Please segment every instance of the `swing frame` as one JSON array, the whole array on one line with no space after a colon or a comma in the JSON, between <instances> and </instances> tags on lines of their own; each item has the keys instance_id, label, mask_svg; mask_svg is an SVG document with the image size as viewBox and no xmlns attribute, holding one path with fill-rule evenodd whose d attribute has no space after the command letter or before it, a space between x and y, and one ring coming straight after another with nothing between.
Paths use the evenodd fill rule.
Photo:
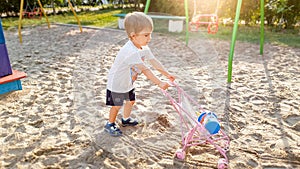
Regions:
<instances>
[{"instance_id":1,"label":"swing frame","mask_svg":"<svg viewBox=\"0 0 300 169\"><path fill-rule=\"evenodd\" d=\"M19 23L18 26L18 32L20 43L22 43L22 36L21 32L23 13L24 0L21 0L20 7ZM76 14L76 12L75 12L71 2L69 1L71 0L68 0L68 3L78 23L78 25L81 33L82 31L82 27L79 19ZM48 29L50 29L50 24L46 13L40 0L37 0L38 3L42 13L43 13L46 19L48 25Z\"/></svg>"}]
</instances>

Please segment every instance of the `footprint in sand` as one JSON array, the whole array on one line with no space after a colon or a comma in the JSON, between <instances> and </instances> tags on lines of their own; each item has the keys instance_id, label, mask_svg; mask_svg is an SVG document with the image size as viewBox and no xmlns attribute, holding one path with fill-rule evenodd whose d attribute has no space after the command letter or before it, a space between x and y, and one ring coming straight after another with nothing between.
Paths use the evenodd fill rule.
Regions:
<instances>
[{"instance_id":1,"label":"footprint in sand","mask_svg":"<svg viewBox=\"0 0 300 169\"><path fill-rule=\"evenodd\" d=\"M158 123L162 126L166 128L172 127L171 126L171 125L168 119L167 115L159 115L157 118Z\"/></svg>"},{"instance_id":2,"label":"footprint in sand","mask_svg":"<svg viewBox=\"0 0 300 169\"><path fill-rule=\"evenodd\" d=\"M295 130L298 131L300 130L300 116L295 114L293 114L288 116L282 119L284 120L284 121Z\"/></svg>"}]
</instances>

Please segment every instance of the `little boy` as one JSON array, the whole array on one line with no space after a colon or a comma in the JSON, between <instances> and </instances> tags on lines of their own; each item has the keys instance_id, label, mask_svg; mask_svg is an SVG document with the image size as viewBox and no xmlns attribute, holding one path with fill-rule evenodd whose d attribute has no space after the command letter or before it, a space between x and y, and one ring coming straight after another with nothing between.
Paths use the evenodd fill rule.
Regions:
<instances>
[{"instance_id":1,"label":"little boy","mask_svg":"<svg viewBox=\"0 0 300 169\"><path fill-rule=\"evenodd\" d=\"M169 86L167 82L163 82L155 76L149 68L144 65L144 60L148 60L153 67L173 82L175 79L162 65L154 56L147 45L150 42L153 29L153 23L150 17L141 12L134 12L126 15L124 22L125 29L128 36L129 40L119 51L111 68L109 71L108 76L106 99L106 105L112 106L109 115L109 119L104 128L106 132L113 136L119 136L123 134L115 123L118 112L125 102L123 116L122 121L121 119L122 126L134 126L138 124L138 121L130 118L132 107L135 102L135 90L133 85L138 73L142 73L151 81L165 91Z\"/></svg>"}]
</instances>

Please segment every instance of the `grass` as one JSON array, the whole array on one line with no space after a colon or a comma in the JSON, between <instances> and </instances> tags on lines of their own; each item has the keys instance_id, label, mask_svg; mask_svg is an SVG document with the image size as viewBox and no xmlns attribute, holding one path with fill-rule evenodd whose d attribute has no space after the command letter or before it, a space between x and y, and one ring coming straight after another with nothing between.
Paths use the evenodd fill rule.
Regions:
<instances>
[{"instance_id":1,"label":"grass","mask_svg":"<svg viewBox=\"0 0 300 169\"><path fill-rule=\"evenodd\" d=\"M267 43L285 46L300 48L300 35L299 28L294 30L285 30L277 31L270 27L265 26L265 43ZM204 38L218 39L222 40L231 41L232 38L233 26L229 26L219 25L218 33L214 34L207 34L207 26L200 28L201 32L190 32L189 35L191 37ZM236 40L239 41L260 44L260 26L251 26L239 25ZM153 19L155 27L154 31L163 33L168 34L172 36L178 36L183 42L185 39L185 32L177 33L172 33L168 32L168 20L163 20Z\"/></svg>"},{"instance_id":2,"label":"grass","mask_svg":"<svg viewBox=\"0 0 300 169\"><path fill-rule=\"evenodd\" d=\"M287 46L293 47L300 48L300 34L299 30L289 30L275 31L271 28L269 27L265 27L265 43ZM260 41L260 27L258 26L248 26L240 25L238 29L237 36L237 40L240 41L254 43L259 43ZM214 35L212 34L208 34L208 38L213 38L225 40L231 40L232 36L233 27L231 26L221 26L220 25L218 33Z\"/></svg>"},{"instance_id":3,"label":"grass","mask_svg":"<svg viewBox=\"0 0 300 169\"><path fill-rule=\"evenodd\" d=\"M105 9L94 11L85 11L77 13L82 25L88 26L103 27L117 28L117 22L118 18L113 16L114 14L121 13L127 13L134 10L132 8L120 9L111 8L109 9ZM265 42L268 43L287 46L293 47L300 48L300 37L299 28L295 30L274 31L273 29L266 27L265 30ZM255 27L255 26L250 27L241 25L238 29L237 37L237 41L240 41L254 43L259 43L260 39L260 30L259 26ZM206 31L204 32L205 36L213 39L228 40L230 41L232 37L232 32L233 26L226 26L220 25L217 34L207 34ZM72 12L65 12L58 15L49 15L48 18L50 22L62 23L67 24L77 24L77 21L74 16ZM169 33L167 29L168 29L168 23L165 19L164 21L154 20L155 30L153 31L169 34L173 36L177 36L184 41L185 36L185 32L179 33ZM17 28L18 26L19 17L11 17L9 18L2 18L3 27L4 29ZM37 19L26 19L26 18L22 20L22 26L35 26L43 24L46 24L46 20L44 16L41 20ZM202 38L204 33L193 33L191 31L190 36Z\"/></svg>"}]
</instances>

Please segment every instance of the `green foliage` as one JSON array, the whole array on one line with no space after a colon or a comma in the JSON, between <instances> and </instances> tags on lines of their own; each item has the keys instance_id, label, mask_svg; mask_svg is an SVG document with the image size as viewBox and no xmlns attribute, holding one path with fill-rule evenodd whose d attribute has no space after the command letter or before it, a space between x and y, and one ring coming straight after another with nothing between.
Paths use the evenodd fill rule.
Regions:
<instances>
[{"instance_id":1,"label":"green foliage","mask_svg":"<svg viewBox=\"0 0 300 169\"><path fill-rule=\"evenodd\" d=\"M265 0L265 17L268 25L278 27L282 29L285 28L293 29L295 25L300 19L300 5L299 0ZM207 14L214 13L217 8L219 18L230 18L233 20L235 17L236 8L237 4L237 0L219 0L219 6L217 6L218 0L211 0L207 1L201 0L196 0L196 5L197 13L205 13ZM157 12L166 14L171 15L178 15L185 16L184 7L184 0L152 0L150 6L149 12ZM246 25L256 25L260 18L260 4L261 0L243 0L240 15L240 20L245 21ZM189 6L189 15L192 16L194 8L194 0L188 0Z\"/></svg>"},{"instance_id":2,"label":"green foliage","mask_svg":"<svg viewBox=\"0 0 300 169\"><path fill-rule=\"evenodd\" d=\"M3 0L0 0L0 14L3 13L8 15L9 16L15 16L17 12L15 11L19 11L20 4L20 0L11 0L7 1Z\"/></svg>"},{"instance_id":3,"label":"green foliage","mask_svg":"<svg viewBox=\"0 0 300 169\"><path fill-rule=\"evenodd\" d=\"M300 10L300 4L298 0L269 0L269 1L266 6L266 11L267 15L266 16L268 21L269 21L278 28L293 28L294 24L296 24L298 20L299 22Z\"/></svg>"},{"instance_id":4,"label":"green foliage","mask_svg":"<svg viewBox=\"0 0 300 169\"><path fill-rule=\"evenodd\" d=\"M150 5L149 12L152 12L163 13L167 15L168 15L185 16L184 5L183 0L152 0Z\"/></svg>"},{"instance_id":5,"label":"green foliage","mask_svg":"<svg viewBox=\"0 0 300 169\"><path fill-rule=\"evenodd\" d=\"M260 12L260 0L250 0L252 1L247 1L247 3L242 3L240 18L244 18L243 19L246 23L246 25L251 24L255 24L256 21L259 20Z\"/></svg>"},{"instance_id":6,"label":"green foliage","mask_svg":"<svg viewBox=\"0 0 300 169\"><path fill-rule=\"evenodd\" d=\"M255 24L258 19L260 15L260 0L255 0L247 1L243 0L242 3L240 14L240 20L241 20L245 21L246 25L251 24ZM222 18L230 18L234 19L235 17L236 10L237 4L237 0L230 0L224 1L226 2L220 0L221 2L219 7L220 9L218 15Z\"/></svg>"},{"instance_id":7,"label":"green foliage","mask_svg":"<svg viewBox=\"0 0 300 169\"><path fill-rule=\"evenodd\" d=\"M85 12L77 13L82 25L94 26L99 27L106 27L117 28L117 17L113 17L113 14L122 13L127 13L132 11L133 9L128 10L122 9L107 9L109 10L104 10L89 12ZM300 48L300 43L299 30L286 30L279 32L275 32L269 27L265 27L265 39L266 43L276 44L290 46ZM259 26L239 26L239 28L237 36L237 40L259 44L260 34ZM230 41L232 37L232 26L225 26L219 25L219 31L215 34L207 34L206 30L204 33L194 32L190 32L190 37L195 37L199 36L200 39L204 35L210 38L226 40ZM76 20L74 15L70 12L59 15L54 15L48 16L50 22L55 22L69 24L77 24ZM2 18L2 22L4 29L9 29L13 26L16 30L18 26L18 18L14 17L10 17L6 18ZM43 16L42 20L30 19L23 19L22 24L24 26L28 26L45 24L47 22ZM168 33L166 29L155 26L155 31L160 32L167 33L173 36L177 36L184 41L185 34L184 32L178 33ZM158 23L160 26L167 23ZM161 20L158 22L166 22Z\"/></svg>"},{"instance_id":8,"label":"green foliage","mask_svg":"<svg viewBox=\"0 0 300 169\"><path fill-rule=\"evenodd\" d=\"M294 29L297 22L300 22L300 5L299 0L265 0L265 17L268 25L274 27L274 30ZM218 9L218 14L219 18L230 18L234 20L236 10L237 0L196 0L198 13L214 13L215 10ZM167 15L185 16L184 5L184 0L151 0L149 12L156 12L163 13ZM242 7L240 15L240 20L246 21L246 24L252 25L256 25L259 20L260 16L260 4L261 0L243 0ZM20 4L20 0L0 0L0 14L5 14L8 16L17 16L19 11ZM41 0L43 5L54 5L55 8L59 7L66 6L66 0ZM35 5L38 7L37 0L24 0L24 8L26 8L27 3L31 8ZM188 0L189 6L189 15L192 16L194 8L194 0ZM146 3L146 0L124 0L125 3ZM76 2L77 5L81 5L82 0L72 0L72 2ZM219 2L219 6L217 6L217 2Z\"/></svg>"}]
</instances>

